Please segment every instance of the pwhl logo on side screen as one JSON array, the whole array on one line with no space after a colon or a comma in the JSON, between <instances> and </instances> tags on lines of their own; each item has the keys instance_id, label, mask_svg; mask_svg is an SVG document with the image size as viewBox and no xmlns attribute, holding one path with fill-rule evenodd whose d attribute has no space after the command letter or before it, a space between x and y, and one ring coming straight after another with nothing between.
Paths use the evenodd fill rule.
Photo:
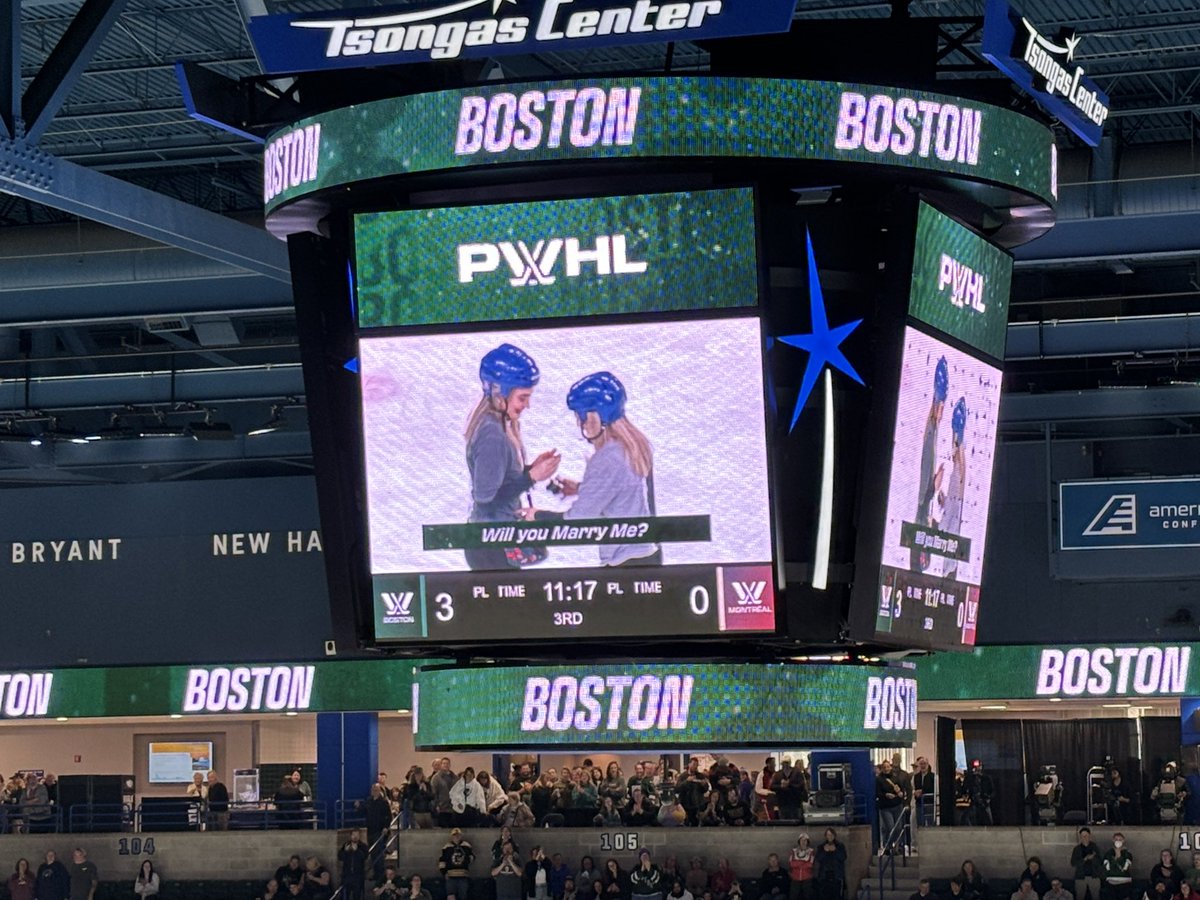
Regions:
<instances>
[{"instance_id":1,"label":"pwhl logo on side screen","mask_svg":"<svg viewBox=\"0 0 1200 900\"><path fill-rule=\"evenodd\" d=\"M266 73L296 72L335 68L389 65L471 57L484 57L653 42L679 41L788 31L797 0L742 0L685 0L681 2L653 2L649 0L436 0L406 5L340 11L328 14L285 14L253 17L248 26Z\"/></svg>"},{"instance_id":2,"label":"pwhl logo on side screen","mask_svg":"<svg viewBox=\"0 0 1200 900\"><path fill-rule=\"evenodd\" d=\"M629 259L628 243L625 234L597 236L589 247L578 238L551 238L528 243L524 241L463 244L456 249L459 283L472 283L477 276L497 271L503 262L511 273L510 284L515 287L553 285L557 280L560 261L562 273L568 278L576 278L586 274L601 276L640 274L647 272L648 262Z\"/></svg>"}]
</instances>

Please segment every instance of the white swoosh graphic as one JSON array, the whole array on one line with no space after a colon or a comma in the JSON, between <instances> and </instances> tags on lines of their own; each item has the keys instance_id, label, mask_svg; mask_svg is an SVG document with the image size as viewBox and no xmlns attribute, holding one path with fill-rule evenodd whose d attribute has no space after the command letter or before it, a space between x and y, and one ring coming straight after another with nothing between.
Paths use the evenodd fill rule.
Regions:
<instances>
[{"instance_id":1,"label":"white swoosh graphic","mask_svg":"<svg viewBox=\"0 0 1200 900\"><path fill-rule=\"evenodd\" d=\"M1042 36L1032 24L1026 19L1022 18L1022 22L1029 32L1030 36L1041 46L1045 49L1057 55L1070 56L1070 47L1057 45L1051 41Z\"/></svg>"},{"instance_id":2,"label":"white swoosh graphic","mask_svg":"<svg viewBox=\"0 0 1200 900\"><path fill-rule=\"evenodd\" d=\"M372 18L361 18L354 20L355 27L376 27L398 25L423 21L454 14L492 1L490 0L461 0L461 2L422 12L404 13ZM309 28L331 28L331 21L327 21L292 22L292 27Z\"/></svg>"}]
</instances>

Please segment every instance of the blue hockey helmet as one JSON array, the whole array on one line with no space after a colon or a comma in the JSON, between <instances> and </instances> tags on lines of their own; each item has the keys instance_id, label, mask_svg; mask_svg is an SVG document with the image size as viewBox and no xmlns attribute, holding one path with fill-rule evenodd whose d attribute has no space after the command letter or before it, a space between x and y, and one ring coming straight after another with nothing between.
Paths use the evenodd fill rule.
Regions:
<instances>
[{"instance_id":1,"label":"blue hockey helmet","mask_svg":"<svg viewBox=\"0 0 1200 900\"><path fill-rule=\"evenodd\" d=\"M589 412L596 411L602 426L606 427L624 416L627 394L621 382L613 375L606 370L588 375L578 381L569 389L565 403L582 421Z\"/></svg>"},{"instance_id":2,"label":"blue hockey helmet","mask_svg":"<svg viewBox=\"0 0 1200 900\"><path fill-rule=\"evenodd\" d=\"M953 436L957 442L962 443L964 438L968 412L966 402L964 397L960 397L956 403L953 411L951 424Z\"/></svg>"},{"instance_id":3,"label":"blue hockey helmet","mask_svg":"<svg viewBox=\"0 0 1200 900\"><path fill-rule=\"evenodd\" d=\"M500 395L507 398L513 389L534 387L539 383L540 371L532 358L520 348L508 343L504 343L485 354L480 363L479 375L484 395L490 396L493 386L499 389Z\"/></svg>"},{"instance_id":4,"label":"blue hockey helmet","mask_svg":"<svg viewBox=\"0 0 1200 900\"><path fill-rule=\"evenodd\" d=\"M948 362L944 356L939 359L936 367L934 381L934 397L937 402L943 402L947 399L949 383Z\"/></svg>"}]
</instances>

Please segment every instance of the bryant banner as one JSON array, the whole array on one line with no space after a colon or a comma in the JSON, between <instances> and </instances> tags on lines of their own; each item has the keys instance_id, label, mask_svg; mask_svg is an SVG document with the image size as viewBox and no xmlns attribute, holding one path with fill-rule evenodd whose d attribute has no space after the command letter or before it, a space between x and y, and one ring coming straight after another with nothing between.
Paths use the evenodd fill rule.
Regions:
<instances>
[{"instance_id":1,"label":"bryant banner","mask_svg":"<svg viewBox=\"0 0 1200 900\"><path fill-rule=\"evenodd\" d=\"M921 202L918 213L909 311L912 316L968 344L997 360L1003 361L1013 263L1008 254L929 205Z\"/></svg>"},{"instance_id":2,"label":"bryant banner","mask_svg":"<svg viewBox=\"0 0 1200 900\"><path fill-rule=\"evenodd\" d=\"M129 717L210 714L252 714L296 712L363 711L407 709L411 705L413 670L421 661L372 660L274 664L59 669L0 672L0 719Z\"/></svg>"},{"instance_id":3,"label":"bryant banner","mask_svg":"<svg viewBox=\"0 0 1200 900\"><path fill-rule=\"evenodd\" d=\"M722 77L630 77L472 87L386 99L329 111L291 125L268 138L264 153L264 201L267 212L317 191L406 174L502 165L613 159L687 158L841 162L919 170L1002 185L1052 207L1057 194L1053 137L1046 126L1016 112L952 96L888 87L831 82Z\"/></svg>"},{"instance_id":4,"label":"bryant banner","mask_svg":"<svg viewBox=\"0 0 1200 900\"><path fill-rule=\"evenodd\" d=\"M1195 644L1044 646L1037 645L980 647L968 654L937 654L919 659L917 665L923 700L1010 700L1050 698L1169 697L1200 694L1200 671L1190 668Z\"/></svg>"},{"instance_id":5,"label":"bryant banner","mask_svg":"<svg viewBox=\"0 0 1200 900\"><path fill-rule=\"evenodd\" d=\"M687 747L786 746L830 744L910 745L916 738L917 681L912 670L850 665L678 664L546 666L469 668L422 668L417 675L418 706L414 709L414 739L417 749L580 747ZM485 702L468 702L468 698L486 698Z\"/></svg>"},{"instance_id":6,"label":"bryant banner","mask_svg":"<svg viewBox=\"0 0 1200 900\"><path fill-rule=\"evenodd\" d=\"M742 189L373 213L354 217L359 327L422 325L755 306L758 295L757 254L753 190Z\"/></svg>"}]
</instances>

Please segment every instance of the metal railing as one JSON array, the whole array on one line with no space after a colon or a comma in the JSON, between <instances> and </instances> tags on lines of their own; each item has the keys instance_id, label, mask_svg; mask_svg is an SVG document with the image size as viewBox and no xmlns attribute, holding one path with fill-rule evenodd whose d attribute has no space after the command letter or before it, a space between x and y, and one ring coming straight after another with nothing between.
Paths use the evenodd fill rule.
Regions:
<instances>
[{"instance_id":1,"label":"metal railing","mask_svg":"<svg viewBox=\"0 0 1200 900\"><path fill-rule=\"evenodd\" d=\"M880 851L878 872L879 894L883 897L885 876L890 872L892 889L896 889L896 859L902 860L902 865L907 866L911 836L910 809L905 807L887 835L880 834Z\"/></svg>"}]
</instances>

